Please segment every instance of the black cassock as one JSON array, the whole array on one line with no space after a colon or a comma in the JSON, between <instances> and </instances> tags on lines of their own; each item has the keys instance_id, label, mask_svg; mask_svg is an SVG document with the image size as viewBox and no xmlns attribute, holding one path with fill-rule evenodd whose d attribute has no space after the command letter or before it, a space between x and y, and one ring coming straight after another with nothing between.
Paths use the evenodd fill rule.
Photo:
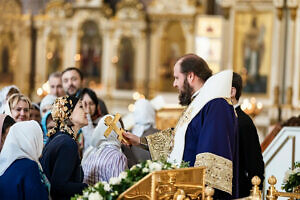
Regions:
<instances>
[{"instance_id":1,"label":"black cassock","mask_svg":"<svg viewBox=\"0 0 300 200\"><path fill-rule=\"evenodd\" d=\"M261 184L260 186L262 189L262 183L264 179L264 163L263 158L261 153L261 149L256 128L252 120L246 113L241 110L240 105L235 109L238 116L239 143L239 197L246 197L250 195L250 191L252 187L251 180L253 176L259 176L261 180Z\"/></svg>"}]
</instances>

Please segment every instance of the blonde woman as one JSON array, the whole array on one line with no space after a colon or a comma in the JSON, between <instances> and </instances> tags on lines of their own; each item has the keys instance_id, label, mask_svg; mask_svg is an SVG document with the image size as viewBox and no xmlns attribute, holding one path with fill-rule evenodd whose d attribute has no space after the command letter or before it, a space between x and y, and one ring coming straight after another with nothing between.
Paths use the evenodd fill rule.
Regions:
<instances>
[{"instance_id":1,"label":"blonde woman","mask_svg":"<svg viewBox=\"0 0 300 200\"><path fill-rule=\"evenodd\" d=\"M5 109L5 114L9 115L10 116L17 122L30 120L30 114L31 102L28 97L27 98L24 94L16 93L18 94L13 94L8 100Z\"/></svg>"}]
</instances>

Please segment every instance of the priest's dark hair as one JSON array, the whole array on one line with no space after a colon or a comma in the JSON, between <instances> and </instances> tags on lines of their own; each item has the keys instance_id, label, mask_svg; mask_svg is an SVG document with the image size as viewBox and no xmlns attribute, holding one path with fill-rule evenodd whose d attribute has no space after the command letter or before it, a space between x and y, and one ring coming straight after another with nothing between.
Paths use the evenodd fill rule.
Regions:
<instances>
[{"instance_id":1,"label":"priest's dark hair","mask_svg":"<svg viewBox=\"0 0 300 200\"><path fill-rule=\"evenodd\" d=\"M84 76L83 78L83 74L79 68L73 67L69 67L65 69L61 74L62 76L65 72L69 71L73 71L73 70L77 72L79 75L81 80L83 80Z\"/></svg>"},{"instance_id":2,"label":"priest's dark hair","mask_svg":"<svg viewBox=\"0 0 300 200\"><path fill-rule=\"evenodd\" d=\"M181 73L188 74L189 72L193 72L194 74L200 78L205 82L208 78L212 76L212 71L209 67L205 60L195 54L187 54L178 59L179 62L181 59Z\"/></svg>"},{"instance_id":3,"label":"priest's dark hair","mask_svg":"<svg viewBox=\"0 0 300 200\"><path fill-rule=\"evenodd\" d=\"M233 87L236 89L235 99L238 101L241 95L243 86L242 79L240 75L238 73L234 72L233 71L232 86Z\"/></svg>"}]
</instances>

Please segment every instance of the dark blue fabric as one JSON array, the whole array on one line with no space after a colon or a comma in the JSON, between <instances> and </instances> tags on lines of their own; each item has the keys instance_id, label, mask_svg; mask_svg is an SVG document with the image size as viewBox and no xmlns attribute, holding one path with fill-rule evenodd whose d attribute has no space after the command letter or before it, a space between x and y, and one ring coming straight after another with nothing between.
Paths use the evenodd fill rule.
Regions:
<instances>
[{"instance_id":1,"label":"dark blue fabric","mask_svg":"<svg viewBox=\"0 0 300 200\"><path fill-rule=\"evenodd\" d=\"M27 158L22 158L24 159L19 159L13 162L5 172L0 178L0 199L3 200L44 200L48 199L48 194L47 187L42 183L38 165L37 163Z\"/></svg>"},{"instance_id":2,"label":"dark blue fabric","mask_svg":"<svg viewBox=\"0 0 300 200\"><path fill-rule=\"evenodd\" d=\"M225 158L233 161L233 187L232 196L237 198L238 194L237 190L238 154L238 144L237 123L237 119L234 110L233 106L229 104L225 99L221 98L217 98L212 100L207 103L193 119L188 126L185 137L185 146L183 158L184 161L189 162L190 166L194 166L195 161L197 154L208 152ZM219 199L231 199L230 195L224 192ZM219 193L223 193L220 190Z\"/></svg>"},{"instance_id":3,"label":"dark blue fabric","mask_svg":"<svg viewBox=\"0 0 300 200\"><path fill-rule=\"evenodd\" d=\"M76 142L72 138L69 134L65 134L61 132L59 132L52 136L51 136L49 141L46 145L43 151L43 155L41 159L40 159L43 169L51 184L51 197L54 199L69 199L76 194L80 194L85 187L87 187L87 184L82 183L83 179L83 172L80 164L80 160L78 152L78 146Z\"/></svg>"}]
</instances>

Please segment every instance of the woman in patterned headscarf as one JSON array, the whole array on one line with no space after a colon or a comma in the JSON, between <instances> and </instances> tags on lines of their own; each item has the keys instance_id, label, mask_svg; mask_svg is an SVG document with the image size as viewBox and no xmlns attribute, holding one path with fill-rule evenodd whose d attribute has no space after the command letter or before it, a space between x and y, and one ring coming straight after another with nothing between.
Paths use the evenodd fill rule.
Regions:
<instances>
[{"instance_id":1,"label":"woman in patterned headscarf","mask_svg":"<svg viewBox=\"0 0 300 200\"><path fill-rule=\"evenodd\" d=\"M81 193L82 191L87 185L83 183L83 172L81 168L77 142L76 140L79 129L87 125L87 118L83 108L81 99L69 96L66 96L57 98L53 105L51 115L56 126L48 132L49 140L44 149L41 161L44 171L51 183L51 195L53 199L69 199L76 194Z\"/></svg>"}]
</instances>

